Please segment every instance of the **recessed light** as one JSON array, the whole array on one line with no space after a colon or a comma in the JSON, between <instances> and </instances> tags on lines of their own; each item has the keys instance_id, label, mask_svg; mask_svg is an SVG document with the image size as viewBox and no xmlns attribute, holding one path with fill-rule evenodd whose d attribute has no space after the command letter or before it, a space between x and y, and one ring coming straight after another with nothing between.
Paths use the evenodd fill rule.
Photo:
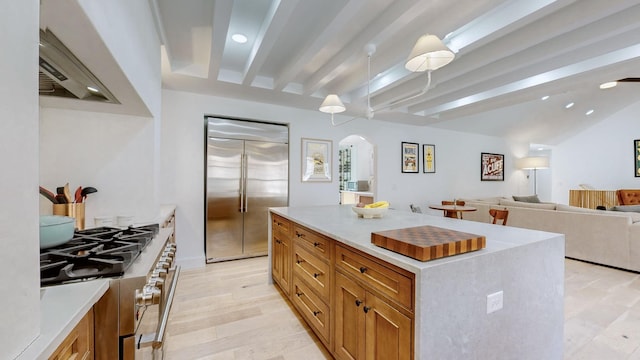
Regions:
<instances>
[{"instance_id":1,"label":"recessed light","mask_svg":"<svg viewBox=\"0 0 640 360\"><path fill-rule=\"evenodd\" d=\"M546 95L542 97L541 100L544 100L542 101L549 99L550 96L548 95Z\"/></svg>"},{"instance_id":2,"label":"recessed light","mask_svg":"<svg viewBox=\"0 0 640 360\"><path fill-rule=\"evenodd\" d=\"M617 81L613 81L611 82L607 82L603 83L598 87L601 89L607 89L612 88L616 86L617 86Z\"/></svg>"},{"instance_id":3,"label":"recessed light","mask_svg":"<svg viewBox=\"0 0 640 360\"><path fill-rule=\"evenodd\" d=\"M594 111L595 110L591 109L589 110L585 113L587 116L591 115Z\"/></svg>"},{"instance_id":4,"label":"recessed light","mask_svg":"<svg viewBox=\"0 0 640 360\"><path fill-rule=\"evenodd\" d=\"M247 38L245 35L238 33L232 35L231 39L237 43L242 44L246 43L248 39Z\"/></svg>"},{"instance_id":5,"label":"recessed light","mask_svg":"<svg viewBox=\"0 0 640 360\"><path fill-rule=\"evenodd\" d=\"M89 86L87 86L87 89L92 92L98 93L100 91L97 88Z\"/></svg>"},{"instance_id":6,"label":"recessed light","mask_svg":"<svg viewBox=\"0 0 640 360\"><path fill-rule=\"evenodd\" d=\"M572 102L568 103L566 106L565 104L565 108L569 109L570 108L574 106L574 102Z\"/></svg>"}]
</instances>

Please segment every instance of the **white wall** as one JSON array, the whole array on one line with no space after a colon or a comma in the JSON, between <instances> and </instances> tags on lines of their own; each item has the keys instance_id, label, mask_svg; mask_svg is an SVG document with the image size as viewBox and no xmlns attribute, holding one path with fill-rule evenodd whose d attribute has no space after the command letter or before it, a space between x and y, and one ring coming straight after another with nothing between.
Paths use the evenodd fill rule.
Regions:
<instances>
[{"instance_id":1,"label":"white wall","mask_svg":"<svg viewBox=\"0 0 640 360\"><path fill-rule=\"evenodd\" d=\"M154 188L157 181L154 166L155 151L154 140L155 134L153 120L148 118L70 110L47 108L42 108L40 114L40 184L51 191L69 182L72 193L77 186L91 186L97 188L98 192L87 196L85 207L85 227L93 227L93 220L95 216L133 215L136 222L154 221L158 213L158 201L155 197ZM51 213L51 202L40 196L40 213Z\"/></svg>"},{"instance_id":2,"label":"white wall","mask_svg":"<svg viewBox=\"0 0 640 360\"><path fill-rule=\"evenodd\" d=\"M428 203L438 203L443 199L478 196L509 195L526 191L522 173L514 168L514 158L522 155L528 144L511 144L497 138L453 132L430 128L391 124L374 120L359 119L338 127L332 127L328 116L323 113L168 90L163 90L162 166L161 187L165 202L177 204L177 237L179 244L178 259L183 265L203 266L204 260L204 115L217 115L285 123L290 124L290 206L338 204L337 160L338 142L349 134L363 135L376 146L377 158L377 200L390 200L392 207L409 212L409 203L416 203L426 209ZM301 169L300 150L302 137L333 140L333 181L329 183L302 183L300 177ZM436 174L401 174L401 141L436 144ZM506 158L505 182L480 182L480 156L481 152L503 153Z\"/></svg>"},{"instance_id":3,"label":"white wall","mask_svg":"<svg viewBox=\"0 0 640 360\"><path fill-rule=\"evenodd\" d=\"M612 190L627 188L635 189L640 188L640 177L634 177L634 149L633 143L635 139L640 139L640 122L637 117L640 112L640 101L618 112L607 119L579 133L553 148L552 175L553 200L568 204L569 190L574 189L579 189L579 184L590 184L597 189Z\"/></svg>"},{"instance_id":4,"label":"white wall","mask_svg":"<svg viewBox=\"0 0 640 360\"><path fill-rule=\"evenodd\" d=\"M21 1L4 1L0 17L0 42L6 50L0 57L0 66L3 70L3 84L0 88L0 159L2 166L0 185L4 191L3 198L5 202L0 215L0 240L4 250L0 254L0 259L5 269L0 275L0 287L3 291L0 309L0 345L2 358L14 358L34 340L39 332L40 315L39 300L39 286L38 177L38 117L37 72L39 4L37 0Z\"/></svg>"}]
</instances>

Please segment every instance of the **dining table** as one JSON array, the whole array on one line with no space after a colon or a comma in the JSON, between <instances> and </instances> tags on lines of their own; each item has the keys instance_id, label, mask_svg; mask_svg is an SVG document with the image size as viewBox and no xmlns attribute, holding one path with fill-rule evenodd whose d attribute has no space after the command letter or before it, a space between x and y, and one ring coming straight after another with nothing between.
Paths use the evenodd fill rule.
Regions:
<instances>
[{"instance_id":1,"label":"dining table","mask_svg":"<svg viewBox=\"0 0 640 360\"><path fill-rule=\"evenodd\" d=\"M430 210L431 209L444 211L445 216L458 219L462 219L462 213L467 212L477 211L477 208L471 206L461 205L447 205L435 204L433 205L429 205Z\"/></svg>"}]
</instances>

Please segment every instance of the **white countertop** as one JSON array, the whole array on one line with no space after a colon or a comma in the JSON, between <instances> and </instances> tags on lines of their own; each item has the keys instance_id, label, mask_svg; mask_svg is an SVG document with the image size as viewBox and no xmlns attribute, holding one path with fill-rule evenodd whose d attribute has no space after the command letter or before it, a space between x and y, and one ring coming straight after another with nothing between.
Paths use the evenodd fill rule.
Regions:
<instances>
[{"instance_id":1,"label":"white countertop","mask_svg":"<svg viewBox=\"0 0 640 360\"><path fill-rule=\"evenodd\" d=\"M85 315L109 288L109 279L100 279L89 281L41 288L41 295L40 307L41 321L40 334L33 343L29 345L21 355L17 357L17 360L47 359Z\"/></svg>"},{"instance_id":2,"label":"white countertop","mask_svg":"<svg viewBox=\"0 0 640 360\"><path fill-rule=\"evenodd\" d=\"M352 210L353 205L300 207L289 207L271 208L272 211L320 233L414 273L418 273L425 269L452 261L462 261L470 257L483 256L496 252L536 242L545 240L556 235L551 233L483 223L401 211L391 209L381 218L366 219L358 217ZM486 249L425 262L419 261L377 246L371 243L371 233L381 231L428 225L486 236Z\"/></svg>"}]
</instances>

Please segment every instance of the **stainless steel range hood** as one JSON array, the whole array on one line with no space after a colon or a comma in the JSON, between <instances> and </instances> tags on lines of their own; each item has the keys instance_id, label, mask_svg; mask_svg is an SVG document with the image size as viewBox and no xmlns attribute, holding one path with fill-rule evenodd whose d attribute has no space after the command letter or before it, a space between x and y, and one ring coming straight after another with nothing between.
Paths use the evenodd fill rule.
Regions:
<instances>
[{"instance_id":1,"label":"stainless steel range hood","mask_svg":"<svg viewBox=\"0 0 640 360\"><path fill-rule=\"evenodd\" d=\"M70 50L49 30L44 31L40 29L39 64L39 94L42 96L54 96L119 104L121 104L110 91L84 66L80 60L76 58Z\"/></svg>"}]
</instances>

